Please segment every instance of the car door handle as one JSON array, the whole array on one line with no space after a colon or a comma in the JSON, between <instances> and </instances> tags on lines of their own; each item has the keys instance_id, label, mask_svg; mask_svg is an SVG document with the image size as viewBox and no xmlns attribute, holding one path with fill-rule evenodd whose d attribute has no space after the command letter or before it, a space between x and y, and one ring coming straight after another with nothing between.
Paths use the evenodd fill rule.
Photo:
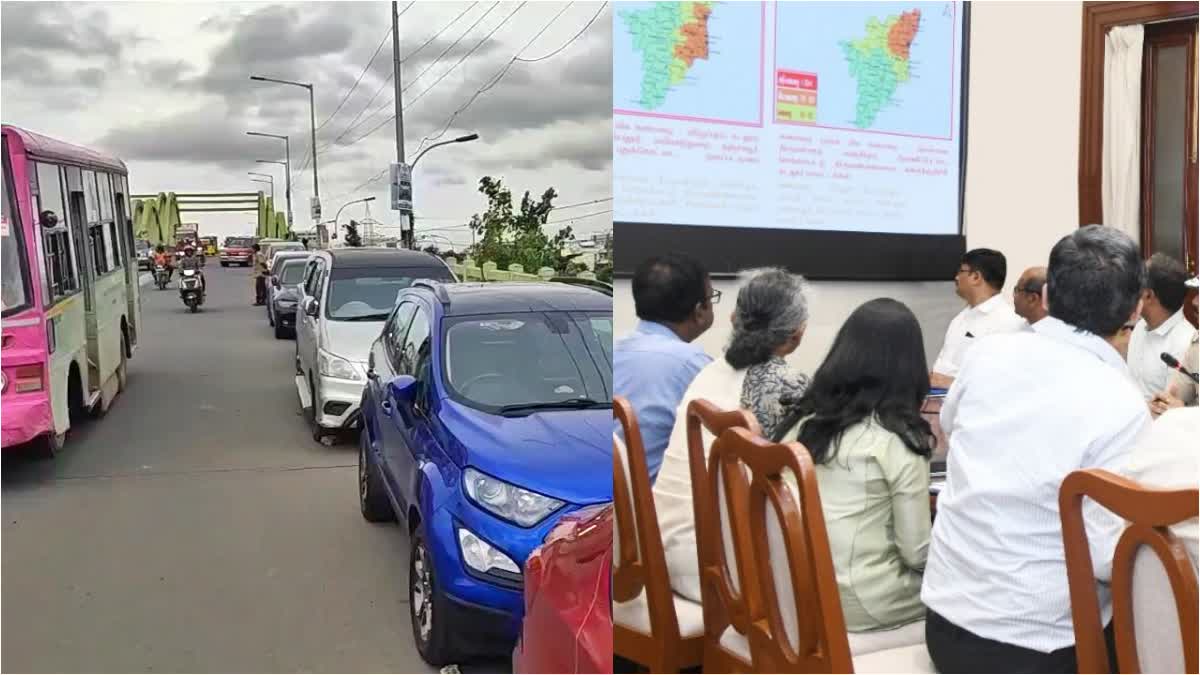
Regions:
<instances>
[{"instance_id":1,"label":"car door handle","mask_svg":"<svg viewBox=\"0 0 1200 675\"><path fill-rule=\"evenodd\" d=\"M381 402L380 406L382 411L384 415L390 416L393 410L392 403L386 399Z\"/></svg>"}]
</instances>

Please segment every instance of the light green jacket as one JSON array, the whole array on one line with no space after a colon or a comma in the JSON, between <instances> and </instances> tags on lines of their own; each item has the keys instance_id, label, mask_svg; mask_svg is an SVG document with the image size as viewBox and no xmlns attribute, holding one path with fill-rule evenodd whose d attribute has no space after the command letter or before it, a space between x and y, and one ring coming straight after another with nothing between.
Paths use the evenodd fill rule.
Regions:
<instances>
[{"instance_id":1,"label":"light green jacket","mask_svg":"<svg viewBox=\"0 0 1200 675\"><path fill-rule=\"evenodd\" d=\"M919 598L930 538L929 460L912 452L899 437L873 421L864 421L844 431L832 460L816 466L818 484L847 630L854 633L895 628L924 618L925 609ZM782 438L785 442L797 440L802 421Z\"/></svg>"}]
</instances>

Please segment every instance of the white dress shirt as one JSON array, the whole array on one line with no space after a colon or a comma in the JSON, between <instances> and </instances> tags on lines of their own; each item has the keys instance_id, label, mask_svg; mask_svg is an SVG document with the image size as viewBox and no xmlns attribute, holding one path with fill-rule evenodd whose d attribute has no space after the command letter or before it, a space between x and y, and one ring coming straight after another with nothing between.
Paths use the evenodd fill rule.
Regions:
<instances>
[{"instance_id":1,"label":"white dress shirt","mask_svg":"<svg viewBox=\"0 0 1200 675\"><path fill-rule=\"evenodd\" d=\"M1128 352L1128 363L1132 374L1140 386L1145 400L1149 400L1157 393L1165 391L1171 380L1172 369L1162 362L1161 354L1166 351L1181 362L1189 346L1196 329L1185 319L1182 308L1153 330L1149 330L1144 318L1138 321L1130 337Z\"/></svg>"},{"instance_id":2,"label":"white dress shirt","mask_svg":"<svg viewBox=\"0 0 1200 675\"><path fill-rule=\"evenodd\" d=\"M1186 407L1168 410L1155 421L1146 437L1133 449L1129 463L1123 474L1149 488L1172 489L1193 489L1200 485L1200 453L1195 445L1200 436L1200 407ZM1198 560L1198 543L1200 539L1200 526L1196 517L1169 528L1186 546L1195 568Z\"/></svg>"},{"instance_id":3,"label":"white dress shirt","mask_svg":"<svg viewBox=\"0 0 1200 675\"><path fill-rule=\"evenodd\" d=\"M933 372L952 377L957 375L964 356L969 347L981 337L993 334L1020 331L1027 323L1014 310L1001 294L996 294L987 300L973 307L968 305L952 319L947 330L942 348L932 368Z\"/></svg>"},{"instance_id":4,"label":"white dress shirt","mask_svg":"<svg viewBox=\"0 0 1200 675\"><path fill-rule=\"evenodd\" d=\"M942 406L939 420L949 439L946 483L939 496L921 597L926 606L956 625L979 636L1047 653L1075 643L1058 505L1059 487L1071 470L1100 467L1118 473L1125 467L1131 448L1150 424L1149 412L1116 349L1096 335L1080 331L1051 316L1033 326L1033 331L991 336L972 347ZM1098 578L1106 579L1102 558L1116 517L1093 504L1084 513ZM1100 589L1105 624L1112 614L1107 588Z\"/></svg>"}]
</instances>

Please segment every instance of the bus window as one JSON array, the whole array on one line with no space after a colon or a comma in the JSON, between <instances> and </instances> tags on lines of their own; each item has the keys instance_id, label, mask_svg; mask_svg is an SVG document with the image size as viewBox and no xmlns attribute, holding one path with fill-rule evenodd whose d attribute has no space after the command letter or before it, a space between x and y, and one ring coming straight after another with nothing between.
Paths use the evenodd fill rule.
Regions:
<instances>
[{"instance_id":1,"label":"bus window","mask_svg":"<svg viewBox=\"0 0 1200 675\"><path fill-rule=\"evenodd\" d=\"M106 240L104 223L99 220L99 200L95 172L86 170L82 173L88 241L91 252L94 273L96 277L102 276L112 269Z\"/></svg>"},{"instance_id":2,"label":"bus window","mask_svg":"<svg viewBox=\"0 0 1200 675\"><path fill-rule=\"evenodd\" d=\"M62 298L80 289L78 272L75 255L71 249L71 240L59 167L51 164L37 163L36 169L39 186L39 214L52 211L58 220L58 225L53 228L40 228L42 239L49 293L46 304L50 306Z\"/></svg>"},{"instance_id":3,"label":"bus window","mask_svg":"<svg viewBox=\"0 0 1200 675\"><path fill-rule=\"evenodd\" d=\"M0 182L2 186L2 217L0 217L0 314L7 316L31 305L31 293L23 243L23 224L19 215L13 183L6 139L2 145L3 163L3 178Z\"/></svg>"}]
</instances>

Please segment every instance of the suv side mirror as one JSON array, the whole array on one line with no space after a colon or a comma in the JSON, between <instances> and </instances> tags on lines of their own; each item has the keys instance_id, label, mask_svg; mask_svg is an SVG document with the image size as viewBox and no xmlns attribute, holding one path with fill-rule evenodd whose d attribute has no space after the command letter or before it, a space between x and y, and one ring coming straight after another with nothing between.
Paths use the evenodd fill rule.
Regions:
<instances>
[{"instance_id":1,"label":"suv side mirror","mask_svg":"<svg viewBox=\"0 0 1200 675\"><path fill-rule=\"evenodd\" d=\"M314 318L318 316L319 310L319 301L314 297L305 299L303 308L306 315Z\"/></svg>"},{"instance_id":2,"label":"suv side mirror","mask_svg":"<svg viewBox=\"0 0 1200 675\"><path fill-rule=\"evenodd\" d=\"M272 276L271 284L277 289L281 288L281 283L279 278L277 277Z\"/></svg>"},{"instance_id":3,"label":"suv side mirror","mask_svg":"<svg viewBox=\"0 0 1200 675\"><path fill-rule=\"evenodd\" d=\"M398 375L388 383L388 389L391 397L399 403L407 405L412 405L415 401L418 389L417 382L411 375Z\"/></svg>"}]
</instances>

